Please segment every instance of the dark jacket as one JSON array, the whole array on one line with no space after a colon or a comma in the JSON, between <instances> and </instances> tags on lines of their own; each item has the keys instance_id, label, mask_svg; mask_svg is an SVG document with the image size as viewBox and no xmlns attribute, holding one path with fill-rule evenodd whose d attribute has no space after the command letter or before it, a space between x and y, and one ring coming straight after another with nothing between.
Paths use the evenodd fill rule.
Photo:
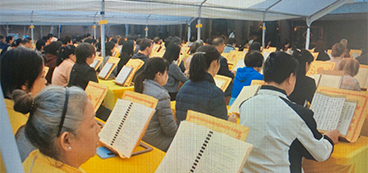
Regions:
<instances>
[{"instance_id":1,"label":"dark jacket","mask_svg":"<svg viewBox=\"0 0 368 173\"><path fill-rule=\"evenodd\" d=\"M307 76L298 75L296 79L296 82L294 90L288 97L290 100L302 106L304 106L306 100L307 101L311 103L315 92L316 91L316 87L315 80Z\"/></svg>"},{"instance_id":2,"label":"dark jacket","mask_svg":"<svg viewBox=\"0 0 368 173\"><path fill-rule=\"evenodd\" d=\"M47 74L45 78L46 78L47 82L47 83L51 83L52 76L55 68L56 66L56 64L57 56L52 54L47 53L45 57L45 66L49 67L48 73Z\"/></svg>"},{"instance_id":3,"label":"dark jacket","mask_svg":"<svg viewBox=\"0 0 368 173\"><path fill-rule=\"evenodd\" d=\"M321 53L320 51L316 59L317 60L322 61L326 61L330 60L330 58L328 54L323 51Z\"/></svg>"},{"instance_id":4,"label":"dark jacket","mask_svg":"<svg viewBox=\"0 0 368 173\"><path fill-rule=\"evenodd\" d=\"M98 83L97 74L96 76L96 71L86 63L81 64L75 63L71 70L70 77L68 85L68 87L73 86L78 86L82 88L83 89L85 89L88 84L89 81L92 81Z\"/></svg>"},{"instance_id":5,"label":"dark jacket","mask_svg":"<svg viewBox=\"0 0 368 173\"><path fill-rule=\"evenodd\" d=\"M220 68L217 74L229 77L233 79L234 79L234 73L229 70L228 65L227 59L222 56L221 55L220 62ZM230 82L230 83L228 87L225 92L225 96L231 96L231 92L233 87L233 82Z\"/></svg>"},{"instance_id":6,"label":"dark jacket","mask_svg":"<svg viewBox=\"0 0 368 173\"><path fill-rule=\"evenodd\" d=\"M185 83L184 84L179 91L176 98L176 112L177 124L179 125L181 121L186 120L186 115L188 110L192 110L210 115L222 119L227 120L227 110L224 95L221 89L216 86L213 77L207 73L204 81L194 82L190 80Z\"/></svg>"}]
</instances>

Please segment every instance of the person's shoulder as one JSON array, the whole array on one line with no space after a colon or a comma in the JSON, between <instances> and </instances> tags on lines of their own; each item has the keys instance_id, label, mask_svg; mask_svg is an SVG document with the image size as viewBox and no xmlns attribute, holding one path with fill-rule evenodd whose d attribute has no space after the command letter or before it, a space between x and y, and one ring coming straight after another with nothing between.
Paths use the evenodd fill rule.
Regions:
<instances>
[{"instance_id":1,"label":"person's shoulder","mask_svg":"<svg viewBox=\"0 0 368 173\"><path fill-rule=\"evenodd\" d=\"M282 100L292 109L305 121L311 121L313 119L314 122L313 115L313 111L300 105L290 101L291 100L286 99L281 97Z\"/></svg>"}]
</instances>

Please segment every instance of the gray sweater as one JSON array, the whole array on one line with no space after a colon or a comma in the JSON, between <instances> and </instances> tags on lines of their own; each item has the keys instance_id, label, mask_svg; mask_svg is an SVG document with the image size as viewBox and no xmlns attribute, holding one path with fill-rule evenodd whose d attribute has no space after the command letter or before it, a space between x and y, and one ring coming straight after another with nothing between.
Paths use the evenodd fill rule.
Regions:
<instances>
[{"instance_id":1,"label":"gray sweater","mask_svg":"<svg viewBox=\"0 0 368 173\"><path fill-rule=\"evenodd\" d=\"M147 129L142 139L149 144L161 150L166 152L170 145L176 133L177 129L177 125L174 119L173 113L171 107L170 101L170 97L167 91L155 81L146 79L143 83L144 88L142 93L151 96L159 100L156 109L156 111L152 117L149 124Z\"/></svg>"},{"instance_id":2,"label":"gray sweater","mask_svg":"<svg viewBox=\"0 0 368 173\"><path fill-rule=\"evenodd\" d=\"M183 83L185 83L188 79L185 74L181 71L179 67L176 63L177 62L172 62L174 63L170 64L168 74L168 79L166 85L164 85L164 88L169 91L168 92L172 93L178 92L179 81Z\"/></svg>"}]
</instances>

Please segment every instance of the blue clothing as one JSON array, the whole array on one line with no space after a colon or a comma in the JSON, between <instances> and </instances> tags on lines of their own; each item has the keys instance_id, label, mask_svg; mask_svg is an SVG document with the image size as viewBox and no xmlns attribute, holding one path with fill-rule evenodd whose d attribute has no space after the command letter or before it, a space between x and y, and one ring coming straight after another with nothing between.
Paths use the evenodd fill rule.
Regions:
<instances>
[{"instance_id":1,"label":"blue clothing","mask_svg":"<svg viewBox=\"0 0 368 173\"><path fill-rule=\"evenodd\" d=\"M181 121L186 120L187 111L191 110L207 114L222 119L227 120L227 110L225 102L225 98L223 93L221 89L216 86L213 77L207 72L205 80L196 82L190 80L185 83L184 84L179 91L176 98L176 112L177 124L179 125Z\"/></svg>"},{"instance_id":2,"label":"blue clothing","mask_svg":"<svg viewBox=\"0 0 368 173\"><path fill-rule=\"evenodd\" d=\"M229 45L228 43L224 49L223 53L229 53L231 50L235 50L235 47L230 44Z\"/></svg>"},{"instance_id":3,"label":"blue clothing","mask_svg":"<svg viewBox=\"0 0 368 173\"><path fill-rule=\"evenodd\" d=\"M250 85L252 80L263 80L263 75L258 72L252 67L245 67L241 68L238 68L237 71L233 84L232 94L231 96L232 98L236 98L240 93L242 89L244 86L248 86Z\"/></svg>"}]
</instances>

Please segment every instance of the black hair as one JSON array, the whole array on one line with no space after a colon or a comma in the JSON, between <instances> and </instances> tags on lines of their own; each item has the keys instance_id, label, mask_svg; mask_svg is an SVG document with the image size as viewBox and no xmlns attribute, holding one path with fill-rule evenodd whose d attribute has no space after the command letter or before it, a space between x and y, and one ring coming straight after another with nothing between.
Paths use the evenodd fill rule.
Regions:
<instances>
[{"instance_id":1,"label":"black hair","mask_svg":"<svg viewBox=\"0 0 368 173\"><path fill-rule=\"evenodd\" d=\"M15 39L11 45L13 47L18 47L20 44L21 42L22 44L23 40L19 38L16 40Z\"/></svg>"},{"instance_id":2,"label":"black hair","mask_svg":"<svg viewBox=\"0 0 368 173\"><path fill-rule=\"evenodd\" d=\"M25 44L31 41L32 39L28 37L27 37L22 40L22 44Z\"/></svg>"},{"instance_id":3,"label":"black hair","mask_svg":"<svg viewBox=\"0 0 368 173\"><path fill-rule=\"evenodd\" d=\"M262 67L264 60L264 58L262 54L258 51L252 51L250 52L245 55L244 62L247 67Z\"/></svg>"},{"instance_id":4,"label":"black hair","mask_svg":"<svg viewBox=\"0 0 368 173\"><path fill-rule=\"evenodd\" d=\"M249 51L253 51L253 50L257 51L261 51L261 46L259 42L254 42L250 45L249 50Z\"/></svg>"},{"instance_id":5,"label":"black hair","mask_svg":"<svg viewBox=\"0 0 368 173\"><path fill-rule=\"evenodd\" d=\"M87 38L84 40L84 44L85 43L93 44L95 41L96 40Z\"/></svg>"},{"instance_id":6,"label":"black hair","mask_svg":"<svg viewBox=\"0 0 368 173\"><path fill-rule=\"evenodd\" d=\"M1 74L0 72L1 80L1 86L5 97L10 98L11 93L16 89L20 89L24 85L26 86L26 90L29 91L32 87L35 80L41 75L43 68L43 59L35 52L27 49L21 48L15 48L8 51L1 57L0 66L1 64Z\"/></svg>"},{"instance_id":7,"label":"black hair","mask_svg":"<svg viewBox=\"0 0 368 173\"><path fill-rule=\"evenodd\" d=\"M152 41L148 39L143 39L140 44L140 50L143 51L148 47L150 47L152 45Z\"/></svg>"},{"instance_id":8,"label":"black hair","mask_svg":"<svg viewBox=\"0 0 368 173\"><path fill-rule=\"evenodd\" d=\"M117 39L114 38L109 41L112 42L115 44L117 43Z\"/></svg>"},{"instance_id":9,"label":"black hair","mask_svg":"<svg viewBox=\"0 0 368 173\"><path fill-rule=\"evenodd\" d=\"M3 39L4 38L1 34L0 37L0 39Z\"/></svg>"},{"instance_id":10,"label":"black hair","mask_svg":"<svg viewBox=\"0 0 368 173\"><path fill-rule=\"evenodd\" d=\"M190 54L194 54L199 47L204 45L202 44L204 43L199 42L195 41L197 42L194 42L190 48Z\"/></svg>"},{"instance_id":11,"label":"black hair","mask_svg":"<svg viewBox=\"0 0 368 173\"><path fill-rule=\"evenodd\" d=\"M121 50L119 58L120 58L120 60L118 64L118 71L120 71L123 66L130 60L133 55L134 51L134 44L133 40L127 40L126 43L125 41Z\"/></svg>"},{"instance_id":12,"label":"black hair","mask_svg":"<svg viewBox=\"0 0 368 173\"><path fill-rule=\"evenodd\" d=\"M79 36L77 37L76 38L76 42L79 43L77 42L82 42L83 37Z\"/></svg>"},{"instance_id":13,"label":"black hair","mask_svg":"<svg viewBox=\"0 0 368 173\"><path fill-rule=\"evenodd\" d=\"M305 76L306 74L306 63L310 64L314 61L314 57L313 56L308 50L302 49L300 51L296 50L293 53L293 57L297 60L299 64L298 69L298 73L297 71L298 76L300 75Z\"/></svg>"},{"instance_id":14,"label":"black hair","mask_svg":"<svg viewBox=\"0 0 368 173\"><path fill-rule=\"evenodd\" d=\"M62 43L58 41L53 41L55 42L52 42L46 46L44 48L45 54L50 53L48 54L57 55L57 53L59 49L62 45Z\"/></svg>"},{"instance_id":15,"label":"black hair","mask_svg":"<svg viewBox=\"0 0 368 173\"><path fill-rule=\"evenodd\" d=\"M123 37L124 38L120 38L118 42L118 45L123 45L125 42L125 38Z\"/></svg>"},{"instance_id":16,"label":"black hair","mask_svg":"<svg viewBox=\"0 0 368 173\"><path fill-rule=\"evenodd\" d=\"M86 43L82 43L78 45L75 50L76 59L76 63L81 64L86 63L86 59L93 56L96 52L95 53L95 48L90 44Z\"/></svg>"},{"instance_id":17,"label":"black hair","mask_svg":"<svg viewBox=\"0 0 368 173\"><path fill-rule=\"evenodd\" d=\"M172 38L169 44L172 43L174 43L180 45L182 42L181 38L177 36L176 36L172 37Z\"/></svg>"},{"instance_id":18,"label":"black hair","mask_svg":"<svg viewBox=\"0 0 368 173\"><path fill-rule=\"evenodd\" d=\"M190 42L195 42L196 40L196 38L194 36L190 38Z\"/></svg>"},{"instance_id":19,"label":"black hair","mask_svg":"<svg viewBox=\"0 0 368 173\"><path fill-rule=\"evenodd\" d=\"M136 40L136 44L138 45L142 45L141 44L144 39L140 38L137 38Z\"/></svg>"},{"instance_id":20,"label":"black hair","mask_svg":"<svg viewBox=\"0 0 368 173\"><path fill-rule=\"evenodd\" d=\"M279 84L280 84L286 80L291 74L295 74L296 76L298 69L298 61L292 56L284 52L280 51L276 51L271 53L264 64L264 71L263 69L265 83L266 82L275 82Z\"/></svg>"},{"instance_id":21,"label":"black hair","mask_svg":"<svg viewBox=\"0 0 368 173\"><path fill-rule=\"evenodd\" d=\"M189 71L189 78L190 80L195 82L204 80L208 69L213 61L219 61L221 56L220 52L213 46L205 45L207 46L202 46L198 48L191 61Z\"/></svg>"},{"instance_id":22,"label":"black hair","mask_svg":"<svg viewBox=\"0 0 368 173\"><path fill-rule=\"evenodd\" d=\"M49 39L53 37L54 37L54 35L50 33L47 35L47 39Z\"/></svg>"},{"instance_id":23,"label":"black hair","mask_svg":"<svg viewBox=\"0 0 368 173\"><path fill-rule=\"evenodd\" d=\"M70 42L72 39L72 37L68 35L68 36L63 37L62 40L62 44L66 45L66 44L70 43Z\"/></svg>"},{"instance_id":24,"label":"black hair","mask_svg":"<svg viewBox=\"0 0 368 173\"><path fill-rule=\"evenodd\" d=\"M164 44L166 48L168 45L171 41L173 37L171 36L170 36L165 39L165 43Z\"/></svg>"},{"instance_id":25,"label":"black hair","mask_svg":"<svg viewBox=\"0 0 368 173\"><path fill-rule=\"evenodd\" d=\"M7 36L6 38L6 42L9 43L13 38L13 36Z\"/></svg>"},{"instance_id":26,"label":"black hair","mask_svg":"<svg viewBox=\"0 0 368 173\"><path fill-rule=\"evenodd\" d=\"M149 79L153 80L158 72L163 73L169 70L169 65L170 65L165 59L157 57L153 57L155 58L151 58L145 63L145 67L144 70L137 74L137 75L134 82L134 91L142 94L144 89L143 82L145 79Z\"/></svg>"},{"instance_id":27,"label":"black hair","mask_svg":"<svg viewBox=\"0 0 368 173\"><path fill-rule=\"evenodd\" d=\"M154 37L153 39L154 43L158 44L159 43L161 39L158 37Z\"/></svg>"},{"instance_id":28,"label":"black hair","mask_svg":"<svg viewBox=\"0 0 368 173\"><path fill-rule=\"evenodd\" d=\"M169 63L170 64L175 60L177 60L179 58L180 52L181 49L179 45L173 42L171 42L166 49L166 50L162 58L166 59Z\"/></svg>"},{"instance_id":29,"label":"black hair","mask_svg":"<svg viewBox=\"0 0 368 173\"><path fill-rule=\"evenodd\" d=\"M234 38L229 38L228 40L228 44L232 44L231 45L236 43L236 39Z\"/></svg>"},{"instance_id":30,"label":"black hair","mask_svg":"<svg viewBox=\"0 0 368 173\"><path fill-rule=\"evenodd\" d=\"M87 38L88 37L92 35L89 33L86 34Z\"/></svg>"},{"instance_id":31,"label":"black hair","mask_svg":"<svg viewBox=\"0 0 368 173\"><path fill-rule=\"evenodd\" d=\"M105 45L105 52L106 56L112 56L112 54L111 50L115 47L115 43L110 41L108 42L106 42Z\"/></svg>"},{"instance_id":32,"label":"black hair","mask_svg":"<svg viewBox=\"0 0 368 173\"><path fill-rule=\"evenodd\" d=\"M42 39L41 39L37 41L36 44L36 49L40 51L41 50L44 45L45 47L45 43L47 43Z\"/></svg>"},{"instance_id":33,"label":"black hair","mask_svg":"<svg viewBox=\"0 0 368 173\"><path fill-rule=\"evenodd\" d=\"M213 40L211 45L216 47L224 44L224 39L220 37L216 38Z\"/></svg>"},{"instance_id":34,"label":"black hair","mask_svg":"<svg viewBox=\"0 0 368 173\"><path fill-rule=\"evenodd\" d=\"M64 61L62 60L68 59L71 54L75 55L75 46L71 45L67 45L69 46L62 47L59 49L57 58L56 62L56 66L58 66Z\"/></svg>"},{"instance_id":35,"label":"black hair","mask_svg":"<svg viewBox=\"0 0 368 173\"><path fill-rule=\"evenodd\" d=\"M206 44L211 45L212 45L213 41L213 39L211 38L207 38L205 41Z\"/></svg>"}]
</instances>

